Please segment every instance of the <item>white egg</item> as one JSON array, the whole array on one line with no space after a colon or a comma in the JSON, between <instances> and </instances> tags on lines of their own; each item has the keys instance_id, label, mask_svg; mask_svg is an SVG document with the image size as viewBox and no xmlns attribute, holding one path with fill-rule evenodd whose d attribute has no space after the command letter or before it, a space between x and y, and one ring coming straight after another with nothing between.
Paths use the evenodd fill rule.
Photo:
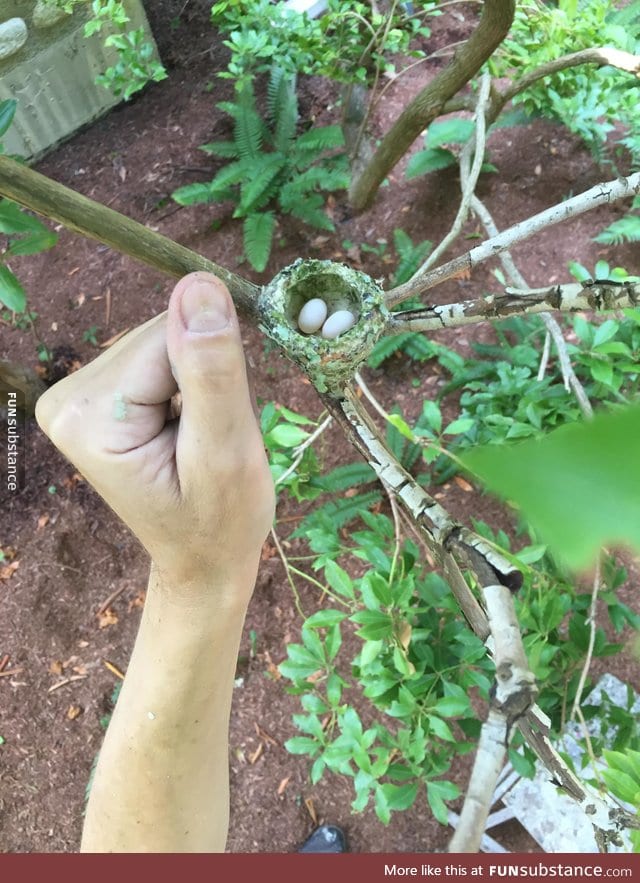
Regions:
<instances>
[{"instance_id":1,"label":"white egg","mask_svg":"<svg viewBox=\"0 0 640 883\"><path fill-rule=\"evenodd\" d=\"M320 298L313 298L305 303L300 312L297 320L298 326L302 332L309 334L317 332L324 324L327 317L328 309L324 300Z\"/></svg>"},{"instance_id":2,"label":"white egg","mask_svg":"<svg viewBox=\"0 0 640 883\"><path fill-rule=\"evenodd\" d=\"M350 329L356 322L356 317L350 310L338 310L329 316L322 326L322 337L326 339L334 339Z\"/></svg>"}]
</instances>

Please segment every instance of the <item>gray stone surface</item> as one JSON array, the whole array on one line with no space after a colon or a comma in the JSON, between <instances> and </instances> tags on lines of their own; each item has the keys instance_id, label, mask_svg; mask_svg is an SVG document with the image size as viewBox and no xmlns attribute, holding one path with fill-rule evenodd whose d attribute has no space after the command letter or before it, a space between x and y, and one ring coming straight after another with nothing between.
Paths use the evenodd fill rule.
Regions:
<instances>
[{"instance_id":1,"label":"gray stone surface","mask_svg":"<svg viewBox=\"0 0 640 883\"><path fill-rule=\"evenodd\" d=\"M68 18L69 14L59 7L47 2L44 0L38 0L33 12L33 23L36 28L49 28L57 24L61 21Z\"/></svg>"},{"instance_id":2,"label":"gray stone surface","mask_svg":"<svg viewBox=\"0 0 640 883\"><path fill-rule=\"evenodd\" d=\"M19 51L24 45L28 38L28 31L26 23L22 18L16 17L4 21L0 25L0 60L10 57Z\"/></svg>"},{"instance_id":3,"label":"gray stone surface","mask_svg":"<svg viewBox=\"0 0 640 883\"><path fill-rule=\"evenodd\" d=\"M509 807L523 826L546 852L597 853L598 849L591 824L573 800L560 791L550 780L550 776L545 767L538 763L534 780L520 779L502 798L505 805ZM567 727L566 735L557 748L571 756L582 780L590 780L594 778L593 770L588 763L583 768L582 730L579 725L572 724ZM627 687L623 682L609 674L605 673L587 699L588 705L602 704L603 693L622 708L627 706ZM586 725L591 735L599 734L599 718L594 718ZM634 710L640 714L640 697L636 695ZM610 847L610 852L623 852L629 849ZM611 745L616 735L613 731L609 735ZM610 800L612 806L618 805Z\"/></svg>"}]
</instances>

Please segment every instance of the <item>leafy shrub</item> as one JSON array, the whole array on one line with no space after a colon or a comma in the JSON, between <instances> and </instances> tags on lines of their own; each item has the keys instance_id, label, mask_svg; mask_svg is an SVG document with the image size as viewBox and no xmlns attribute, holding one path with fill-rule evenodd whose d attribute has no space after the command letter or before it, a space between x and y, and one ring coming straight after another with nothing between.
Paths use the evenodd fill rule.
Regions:
<instances>
[{"instance_id":1,"label":"leafy shrub","mask_svg":"<svg viewBox=\"0 0 640 883\"><path fill-rule=\"evenodd\" d=\"M640 4L636 0L623 10L616 10L609 0L558 0L557 5L548 5L537 0L532 0L525 5L518 5L511 32L490 61L489 68L494 76L521 76L560 56L596 46L610 46L636 54L640 45ZM621 125L625 134L617 138L637 157L640 150L640 127L637 120L637 91L629 86L629 75L610 67L597 68L581 66L565 69L536 82L513 99L515 104L521 104L530 115L541 115L558 120L583 139L598 158L602 158L606 141L616 125Z\"/></svg>"},{"instance_id":2,"label":"leafy shrub","mask_svg":"<svg viewBox=\"0 0 640 883\"><path fill-rule=\"evenodd\" d=\"M26 307L26 294L22 285L8 265L8 261L15 257L37 254L52 247L57 241L57 234L51 231L38 219L8 199L0 199L0 234L7 236L7 245L0 254L0 303L13 312L23 312ZM10 99L0 101L0 139L7 132L13 120L17 106L17 101ZM4 153L4 147L0 141L0 155Z\"/></svg>"},{"instance_id":3,"label":"leafy shrub","mask_svg":"<svg viewBox=\"0 0 640 883\"><path fill-rule=\"evenodd\" d=\"M263 271L270 256L276 220L271 205L274 201L281 213L288 214L316 228L333 231L334 225L324 211L324 199L319 190L341 190L349 184L345 157L334 152L344 145L340 126L315 127L297 135L298 109L294 78L275 67L270 76L266 120L259 115L252 83L248 81L237 94L234 102L221 102L218 106L234 119L234 140L206 144L201 147L206 153L231 160L210 182L187 185L174 192L173 197L179 204L188 205L232 200L235 204L234 218L244 218L244 246L247 259L256 270Z\"/></svg>"},{"instance_id":4,"label":"leafy shrub","mask_svg":"<svg viewBox=\"0 0 640 883\"><path fill-rule=\"evenodd\" d=\"M284 2L273 3L267 0L252 3L249 15L245 5L234 0L221 0L213 5L211 13L212 22L220 32L227 35L225 45L231 50L231 59L226 71L218 76L233 79L241 88L257 74L268 70L275 64L291 75L301 73L325 76L340 82L355 83L370 83L382 73L393 73L395 68L392 56L399 54L414 57L424 57L425 53L414 41L430 34L424 18L430 14L439 15L435 2L421 2L413 4L392 4L388 12L383 13L370 4L353 0L329 0L327 10L316 19L287 7Z\"/></svg>"}]
</instances>

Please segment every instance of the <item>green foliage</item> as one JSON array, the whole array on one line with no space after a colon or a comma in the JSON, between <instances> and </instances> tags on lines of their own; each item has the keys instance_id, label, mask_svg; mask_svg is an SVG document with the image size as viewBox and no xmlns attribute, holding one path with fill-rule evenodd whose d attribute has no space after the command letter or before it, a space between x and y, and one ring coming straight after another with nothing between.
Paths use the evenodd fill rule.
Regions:
<instances>
[{"instance_id":1,"label":"green foliage","mask_svg":"<svg viewBox=\"0 0 640 883\"><path fill-rule=\"evenodd\" d=\"M84 32L87 37L100 32L105 24L116 30L105 38L105 46L114 48L118 55L118 62L96 78L96 83L111 91L116 96L128 100L151 81L157 82L166 78L167 74L163 65L154 58L154 46L148 42L143 28L128 30L127 26L130 21L122 0L95 0L92 4L92 16L85 24ZM64 11L71 11L69 3L63 4Z\"/></svg>"},{"instance_id":2,"label":"green foliage","mask_svg":"<svg viewBox=\"0 0 640 883\"><path fill-rule=\"evenodd\" d=\"M187 185L174 192L173 197L179 204L188 205L232 200L235 204L234 218L244 218L244 246L246 257L257 272L265 269L271 251L276 220L271 205L309 225L324 230L334 230L334 225L324 211L324 199L320 191L331 191L345 188L349 182L345 155L335 153L343 146L343 137L339 126L315 127L297 135L298 109L294 77L286 75L281 68L272 68L269 85L266 117L262 118L258 110L252 84L248 81L231 102L222 102L218 106L232 117L234 122L234 140L206 144L201 148L207 153L230 160L209 183Z\"/></svg>"},{"instance_id":3,"label":"green foliage","mask_svg":"<svg viewBox=\"0 0 640 883\"><path fill-rule=\"evenodd\" d=\"M444 147L445 144L465 144L474 132L474 123L468 119L452 118L433 122L429 127L425 136L425 149L413 155L408 163L406 177L411 179L433 171L441 170L458 164L457 157L452 151Z\"/></svg>"},{"instance_id":4,"label":"green foliage","mask_svg":"<svg viewBox=\"0 0 640 883\"><path fill-rule=\"evenodd\" d=\"M300 734L284 743L291 753L308 755L313 784L330 772L352 777L354 789L353 811L359 812L372 802L379 819L386 824L393 813L410 807L422 789L436 818L446 825L446 803L460 793L447 777L457 757L471 749L480 727L469 701L470 693L487 700L494 671L482 644L459 617L458 606L444 580L424 567L419 550L410 539L397 545L392 520L361 505L357 523L346 534L331 517L315 510L293 536L305 536L314 555L312 567L324 575L323 593L329 602L304 620L299 643L290 644L279 671L291 682L287 692L299 696L303 711L292 718ZM512 554L505 533L495 534L480 521L474 527L509 556L522 570L524 583L516 601L527 653L541 690L540 703L557 735L573 701L589 644L588 612L591 595L576 591L567 574L538 542ZM617 631L627 622L637 628L640 619L615 596L627 573L607 557L603 567L602 598ZM517 741L522 753L511 752L511 759L523 775L533 774L533 755ZM597 628L594 656L617 653L621 645L608 642L602 628ZM356 694L372 705L365 719L354 707Z\"/></svg>"},{"instance_id":5,"label":"green foliage","mask_svg":"<svg viewBox=\"0 0 640 883\"><path fill-rule=\"evenodd\" d=\"M623 751L604 750L604 756L608 767L601 772L602 778L612 794L621 801L626 804L640 816L640 759L640 751L627 750ZM634 853L640 852L640 830L631 830L630 835Z\"/></svg>"},{"instance_id":6,"label":"green foliage","mask_svg":"<svg viewBox=\"0 0 640 883\"><path fill-rule=\"evenodd\" d=\"M221 0L213 5L211 15L214 26L228 38L224 42L232 54L229 65L219 76L233 79L241 89L257 75L276 65L290 75L300 73L325 76L341 82L371 84L383 74L393 74L395 70L395 56L401 55L410 58L424 57L424 51L415 44L416 38L429 36L430 31L425 22L426 15L438 13L435 2L418 2L411 13L404 4L392 4L387 12L380 12L369 4L355 0L329 0L327 10L315 20L288 7L282 2L273 3L268 0L258 0L249 7L239 0Z\"/></svg>"},{"instance_id":7,"label":"green foliage","mask_svg":"<svg viewBox=\"0 0 640 883\"><path fill-rule=\"evenodd\" d=\"M624 217L612 223L593 239L597 242L608 245L618 245L628 242L640 242L640 197L637 196L633 201L630 212Z\"/></svg>"},{"instance_id":8,"label":"green foliage","mask_svg":"<svg viewBox=\"0 0 640 883\"><path fill-rule=\"evenodd\" d=\"M369 367L378 368L396 352L402 352L416 361L426 361L435 355L436 349L425 335L412 332L383 337L376 343L367 361ZM410 237L404 230L396 228L393 233L394 247L398 261L392 282L392 286L398 286L409 280L418 270L431 251L433 242L427 240L414 244ZM419 302L406 301L396 307L394 311L406 310L412 307L419 306Z\"/></svg>"},{"instance_id":9,"label":"green foliage","mask_svg":"<svg viewBox=\"0 0 640 883\"><path fill-rule=\"evenodd\" d=\"M490 489L518 505L543 541L572 568L579 569L591 565L602 547L614 543L630 544L636 549L640 548L640 468L638 459L629 453L629 441L640 434L640 407L636 406L599 414L590 422L562 427L544 438L524 442L516 446L490 446L471 451L463 457L464 464L481 477Z\"/></svg>"},{"instance_id":10,"label":"green foliage","mask_svg":"<svg viewBox=\"0 0 640 883\"><path fill-rule=\"evenodd\" d=\"M623 10L616 10L610 0L558 0L557 4L549 5L537 0L518 6L512 30L489 62L489 68L494 76L516 79L563 55L597 46L613 47L636 54L640 45L640 4L636 0ZM625 146L637 159L640 155L640 124L637 118L637 91L631 74L609 67L594 68L585 65L565 69L536 82L514 98L514 104L520 105L530 114L539 114L561 122L586 142L598 159L602 158L607 138L614 134L614 142Z\"/></svg>"},{"instance_id":11,"label":"green foliage","mask_svg":"<svg viewBox=\"0 0 640 883\"><path fill-rule=\"evenodd\" d=\"M97 326L93 325L83 332L82 340L96 347L98 346L98 342L97 337L98 330Z\"/></svg>"},{"instance_id":12,"label":"green foliage","mask_svg":"<svg viewBox=\"0 0 640 883\"><path fill-rule=\"evenodd\" d=\"M0 304L6 307L13 312L23 312L26 307L26 294L22 285L7 263L17 257L37 254L54 246L57 240L57 235L51 231L38 219L8 199L0 199L0 235L6 237L6 243L0 252ZM10 99L0 101L0 139L7 132L13 120L17 106L17 101ZM4 146L0 142L0 155L4 153Z\"/></svg>"}]
</instances>

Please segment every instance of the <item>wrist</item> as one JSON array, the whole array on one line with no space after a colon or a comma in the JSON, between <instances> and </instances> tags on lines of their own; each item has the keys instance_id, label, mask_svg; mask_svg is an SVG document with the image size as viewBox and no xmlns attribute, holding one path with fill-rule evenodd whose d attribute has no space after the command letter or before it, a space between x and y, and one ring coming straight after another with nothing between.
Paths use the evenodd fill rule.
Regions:
<instances>
[{"instance_id":1,"label":"wrist","mask_svg":"<svg viewBox=\"0 0 640 883\"><path fill-rule=\"evenodd\" d=\"M178 615L183 612L191 618L195 612L198 616L244 616L254 590L259 563L260 553L246 554L241 562L227 564L199 561L191 562L188 568L168 566L152 558L148 586L148 597L157 598L159 602Z\"/></svg>"}]
</instances>

